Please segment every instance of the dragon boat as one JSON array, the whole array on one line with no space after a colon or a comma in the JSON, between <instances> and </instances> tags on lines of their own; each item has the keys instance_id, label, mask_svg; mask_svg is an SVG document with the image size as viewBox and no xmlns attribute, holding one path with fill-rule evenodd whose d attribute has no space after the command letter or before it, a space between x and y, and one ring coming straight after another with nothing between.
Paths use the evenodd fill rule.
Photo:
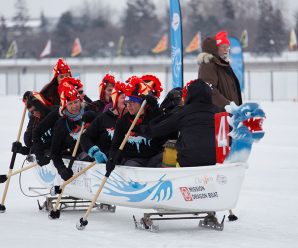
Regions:
<instances>
[{"instance_id":1,"label":"dragon boat","mask_svg":"<svg viewBox=\"0 0 298 248\"><path fill-rule=\"evenodd\" d=\"M237 106L233 103L225 107L228 114L221 116L225 121L218 120L219 125L216 136L218 149L220 148L224 155L224 160L214 165L196 167L172 168L149 168L131 167L118 165L112 173L106 183L98 199L102 203L137 208L157 210L159 213L166 212L194 212L196 213L229 210L236 207L243 181L245 176L245 172L248 167L247 160L251 151L253 143L259 141L264 135L262 125L265 114L258 104L254 103L247 103ZM88 200L92 200L105 174L105 164L97 164L75 180L65 188L64 194L74 197ZM36 173L42 185L49 189L56 185L61 185L63 182L52 163L46 166L40 167L36 167ZM75 161L72 168L75 174L80 171L91 163ZM233 139L231 147L226 147L228 143L228 134ZM231 132L226 132L229 123ZM68 160L64 160L65 164L68 164ZM224 124L227 126L220 126Z\"/></svg>"}]
</instances>

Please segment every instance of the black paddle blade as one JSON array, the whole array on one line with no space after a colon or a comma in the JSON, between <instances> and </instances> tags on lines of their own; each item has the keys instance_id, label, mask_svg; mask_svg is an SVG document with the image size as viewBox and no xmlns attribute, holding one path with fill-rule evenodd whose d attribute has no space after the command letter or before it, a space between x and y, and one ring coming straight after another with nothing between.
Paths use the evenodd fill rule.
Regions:
<instances>
[{"instance_id":1,"label":"black paddle blade","mask_svg":"<svg viewBox=\"0 0 298 248\"><path fill-rule=\"evenodd\" d=\"M0 175L0 183L2 183L6 182L7 178L8 179L6 175Z\"/></svg>"}]
</instances>

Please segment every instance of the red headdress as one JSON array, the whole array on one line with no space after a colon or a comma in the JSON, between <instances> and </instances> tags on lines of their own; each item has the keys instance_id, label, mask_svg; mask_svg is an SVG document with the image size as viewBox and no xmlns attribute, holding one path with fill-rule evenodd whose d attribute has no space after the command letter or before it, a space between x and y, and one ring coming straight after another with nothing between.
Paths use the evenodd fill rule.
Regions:
<instances>
[{"instance_id":1,"label":"red headdress","mask_svg":"<svg viewBox=\"0 0 298 248\"><path fill-rule=\"evenodd\" d=\"M59 58L53 70L54 78L55 78L60 74L64 74L69 73L71 77L71 71L69 65L65 62L63 58Z\"/></svg>"},{"instance_id":2,"label":"red headdress","mask_svg":"<svg viewBox=\"0 0 298 248\"><path fill-rule=\"evenodd\" d=\"M50 107L53 105L43 97L39 92L33 91L26 91L23 96L23 101L29 109L32 104L32 102L36 101L36 100L42 104L42 105L46 107Z\"/></svg>"},{"instance_id":3,"label":"red headdress","mask_svg":"<svg viewBox=\"0 0 298 248\"><path fill-rule=\"evenodd\" d=\"M121 94L125 94L126 86L126 84L118 81L118 82L115 83L111 96L113 104L113 108L114 110L117 106L118 101L119 97Z\"/></svg>"},{"instance_id":4,"label":"red headdress","mask_svg":"<svg viewBox=\"0 0 298 248\"><path fill-rule=\"evenodd\" d=\"M147 86L153 94L155 96L158 98L160 97L160 94L163 90L162 86L161 88L161 83L159 79L153 75L144 75L140 78L146 83Z\"/></svg>"},{"instance_id":5,"label":"red headdress","mask_svg":"<svg viewBox=\"0 0 298 248\"><path fill-rule=\"evenodd\" d=\"M78 91L83 90L83 85L81 81L79 80L81 79L76 79L72 77L65 77L67 78L63 78L60 83L61 84L65 83L65 82L70 84L74 86Z\"/></svg>"},{"instance_id":6,"label":"red headdress","mask_svg":"<svg viewBox=\"0 0 298 248\"><path fill-rule=\"evenodd\" d=\"M195 83L195 80L191 80L183 87L182 94L182 100L185 102L187 96L188 90L189 85L193 83L194 81Z\"/></svg>"},{"instance_id":7,"label":"red headdress","mask_svg":"<svg viewBox=\"0 0 298 248\"><path fill-rule=\"evenodd\" d=\"M136 76L132 76L127 80L126 91L125 93L128 98L128 100L137 102L141 103L142 101L141 97L142 95L146 95L148 94L150 90L147 86L142 79Z\"/></svg>"},{"instance_id":8,"label":"red headdress","mask_svg":"<svg viewBox=\"0 0 298 248\"><path fill-rule=\"evenodd\" d=\"M65 82L61 82L58 87L58 91L60 96L60 113L62 113L66 107L67 103L75 100L80 99L81 101L80 96L78 90L71 84L69 84L66 80Z\"/></svg>"},{"instance_id":9,"label":"red headdress","mask_svg":"<svg viewBox=\"0 0 298 248\"><path fill-rule=\"evenodd\" d=\"M102 80L99 86L99 96L102 101L104 98L104 92L106 88L107 85L110 84L114 85L116 83L115 78L114 76L110 74L106 74Z\"/></svg>"}]
</instances>

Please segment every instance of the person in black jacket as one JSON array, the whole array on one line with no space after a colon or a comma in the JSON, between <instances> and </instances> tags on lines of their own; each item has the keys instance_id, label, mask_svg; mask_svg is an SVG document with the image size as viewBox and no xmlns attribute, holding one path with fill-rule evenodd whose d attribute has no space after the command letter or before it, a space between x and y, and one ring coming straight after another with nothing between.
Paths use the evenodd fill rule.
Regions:
<instances>
[{"instance_id":1,"label":"person in black jacket","mask_svg":"<svg viewBox=\"0 0 298 248\"><path fill-rule=\"evenodd\" d=\"M16 153L20 153L24 155L28 155L35 152L36 157L41 159L45 159L49 163L50 160L48 156L46 159L43 153L39 158L34 149L34 140L33 138L35 130L37 129L42 121L48 114L51 110L50 105L42 96L42 95L37 92L31 91L26 91L23 96L23 100L29 113L29 121L26 130L24 134L24 141L25 147L19 142L14 142L12 146L12 151L15 151ZM43 135L43 141L41 145L42 146L48 143L50 136L49 132ZM44 165L43 163L39 165Z\"/></svg>"},{"instance_id":2,"label":"person in black jacket","mask_svg":"<svg viewBox=\"0 0 298 248\"><path fill-rule=\"evenodd\" d=\"M142 126L141 131L148 137L153 138L168 134L176 130L179 131L179 136L176 145L177 153L177 160L181 167L212 165L216 164L215 132L214 127L214 115L216 111L216 107L212 103L212 90L204 81L196 79L187 84L183 91L183 96L185 104L181 110L176 112L161 122L147 125L148 126Z\"/></svg>"},{"instance_id":3,"label":"person in black jacket","mask_svg":"<svg viewBox=\"0 0 298 248\"><path fill-rule=\"evenodd\" d=\"M114 166L118 161L122 164L126 166L149 167L161 167L162 155L162 146L165 141L164 137L161 137L150 139L138 134L138 130L141 124L147 124L151 120L161 114L159 110L156 97L148 95L149 88L146 85L140 78L133 76L128 81L126 88L126 101L128 112L122 118L117 121L111 148L109 160L107 164L107 171L112 171ZM141 106L143 99L146 99L148 103L143 113L140 117L134 129L133 129L123 150L120 159L117 154L120 146L136 115Z\"/></svg>"},{"instance_id":4,"label":"person in black jacket","mask_svg":"<svg viewBox=\"0 0 298 248\"><path fill-rule=\"evenodd\" d=\"M72 170L66 167L62 159L63 158L70 158L76 142L80 130L83 123L82 118L83 112L84 114L84 109L81 104L81 100L80 96L78 92L74 86L70 84L60 84L58 90L60 94L61 101L60 106L60 112L63 116L57 121L54 127L54 132L51 145L51 157L54 165L57 169L59 173L63 180L68 180L73 174ZM78 151L77 154L80 155L81 151Z\"/></svg>"},{"instance_id":5,"label":"person in black jacket","mask_svg":"<svg viewBox=\"0 0 298 248\"><path fill-rule=\"evenodd\" d=\"M51 112L46 115L40 122L38 126L35 128L32 136L33 138L33 145L32 149L36 156L36 159L39 165L44 165L50 163L50 156L49 152L51 144L51 138L56 121L63 115L62 112L60 116L59 107L55 105L51 108ZM82 90L83 89L83 85L80 80L70 77L65 77L60 80L60 85L65 85L71 84L79 93L81 101L83 101L85 95ZM48 137L45 143L45 136L49 136ZM57 90L65 87L60 87L56 90L60 94Z\"/></svg>"},{"instance_id":6,"label":"person in black jacket","mask_svg":"<svg viewBox=\"0 0 298 248\"><path fill-rule=\"evenodd\" d=\"M113 103L112 108L101 114L94 120L84 133L81 138L81 145L84 151L88 153L89 156L94 158L98 163L106 162L106 158L110 149L113 136L117 120L123 116L126 112L125 99L125 83L116 82L113 89L112 94L112 99Z\"/></svg>"}]
</instances>

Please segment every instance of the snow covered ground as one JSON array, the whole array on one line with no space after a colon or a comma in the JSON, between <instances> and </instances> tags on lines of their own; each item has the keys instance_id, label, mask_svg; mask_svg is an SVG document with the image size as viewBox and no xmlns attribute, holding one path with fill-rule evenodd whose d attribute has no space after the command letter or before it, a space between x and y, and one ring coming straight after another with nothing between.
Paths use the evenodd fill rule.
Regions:
<instances>
[{"instance_id":1,"label":"snow covered ground","mask_svg":"<svg viewBox=\"0 0 298 248\"><path fill-rule=\"evenodd\" d=\"M298 103L286 102L263 102L261 104L267 116L263 127L266 132L264 139L259 143L254 145L249 161L250 167L247 172L235 213L240 219L234 223L226 221L224 231L205 230L197 228L198 220L159 222L160 232L156 233L135 230L132 218L134 213L139 219L144 211L136 209L117 207L115 214L97 212L90 215L88 225L84 231L78 231L75 227L76 222L83 216L84 212L74 213L62 213L59 220L49 220L45 211L38 211L36 199L23 196L19 189L18 177L12 178L6 201L7 212L0 215L0 233L1 247L17 248L38 247L48 248L53 247L147 247L219 247L223 248L236 247L258 248L262 247L275 248L284 247L291 248L298 247L298 196L297 192L298 188ZM0 173L6 175L11 157L10 149L12 141L16 139L23 106L19 96L0 97L1 115L0 129L2 134L0 145L1 162ZM22 178L23 187L27 193L35 194L27 190L29 186L35 186L39 185L33 173L25 172ZM14 168L20 167L22 162L21 156L19 156ZM4 183L0 187L0 196L2 197ZM218 216L223 216L227 212L219 212Z\"/></svg>"}]
</instances>

